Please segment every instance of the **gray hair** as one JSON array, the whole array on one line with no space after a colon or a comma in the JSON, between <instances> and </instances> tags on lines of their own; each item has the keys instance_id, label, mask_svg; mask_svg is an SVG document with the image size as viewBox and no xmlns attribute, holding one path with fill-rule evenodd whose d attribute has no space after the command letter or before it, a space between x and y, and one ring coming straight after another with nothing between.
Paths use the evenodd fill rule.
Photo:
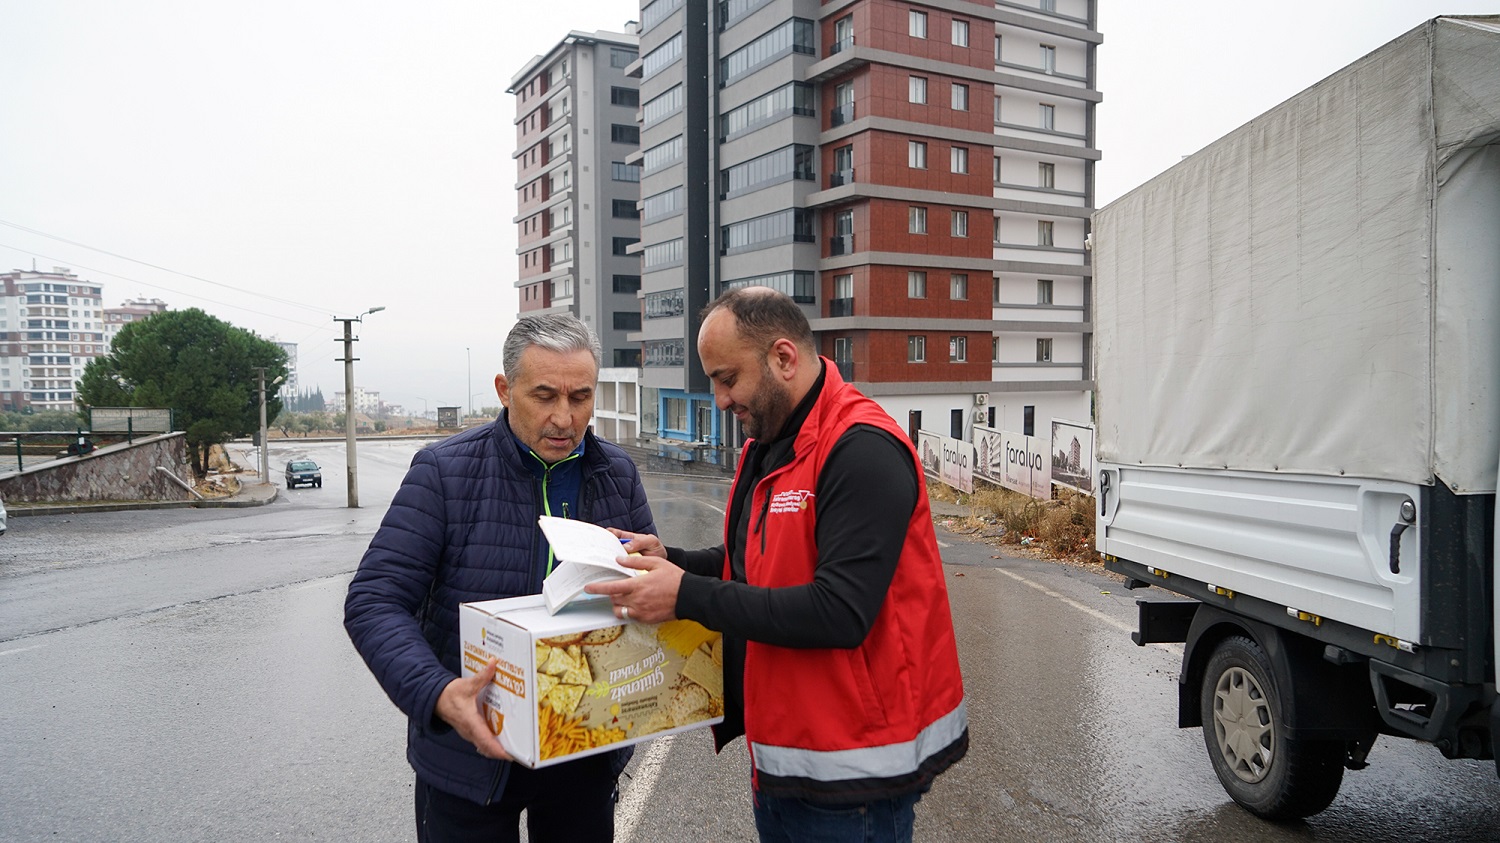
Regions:
<instances>
[{"instance_id":1,"label":"gray hair","mask_svg":"<svg viewBox=\"0 0 1500 843\"><path fill-rule=\"evenodd\" d=\"M519 319L506 338L503 348L503 368L507 381L514 381L519 375L520 358L526 349L533 346L564 354L584 350L591 352L597 371L601 361L601 345L596 335L578 318L568 313L526 315Z\"/></svg>"}]
</instances>

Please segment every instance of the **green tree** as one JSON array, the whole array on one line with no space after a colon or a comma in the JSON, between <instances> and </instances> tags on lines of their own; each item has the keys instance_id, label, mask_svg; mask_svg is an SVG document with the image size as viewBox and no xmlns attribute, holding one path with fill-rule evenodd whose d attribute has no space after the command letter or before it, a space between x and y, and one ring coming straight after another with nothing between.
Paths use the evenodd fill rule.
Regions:
<instances>
[{"instance_id":1,"label":"green tree","mask_svg":"<svg viewBox=\"0 0 1500 843\"><path fill-rule=\"evenodd\" d=\"M259 387L256 367L264 367L267 384L287 374L285 354L278 346L195 308L158 313L145 320L126 324L115 338L111 353L89 362L78 385L80 405L94 406L167 407L173 409L176 422L185 433L195 475L204 476L211 447L259 429ZM267 416L274 419L281 411L281 401L267 389Z\"/></svg>"}]
</instances>

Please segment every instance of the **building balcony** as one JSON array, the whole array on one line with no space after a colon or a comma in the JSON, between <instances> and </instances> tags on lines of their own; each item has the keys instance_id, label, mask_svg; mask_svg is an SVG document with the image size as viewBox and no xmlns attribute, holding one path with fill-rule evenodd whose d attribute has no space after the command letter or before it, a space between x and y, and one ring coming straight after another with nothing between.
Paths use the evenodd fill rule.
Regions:
<instances>
[{"instance_id":1,"label":"building balcony","mask_svg":"<svg viewBox=\"0 0 1500 843\"><path fill-rule=\"evenodd\" d=\"M829 300L829 318L855 315L854 298L838 298Z\"/></svg>"},{"instance_id":2,"label":"building balcony","mask_svg":"<svg viewBox=\"0 0 1500 843\"><path fill-rule=\"evenodd\" d=\"M830 238L829 243L829 256L839 256L854 253L854 234L847 234Z\"/></svg>"},{"instance_id":3,"label":"building balcony","mask_svg":"<svg viewBox=\"0 0 1500 843\"><path fill-rule=\"evenodd\" d=\"M837 127L853 121L855 118L855 104L851 102L835 107L830 113L830 128Z\"/></svg>"},{"instance_id":4,"label":"building balcony","mask_svg":"<svg viewBox=\"0 0 1500 843\"><path fill-rule=\"evenodd\" d=\"M829 177L829 187L832 188L855 182L855 171L851 169L833 171Z\"/></svg>"},{"instance_id":5,"label":"building balcony","mask_svg":"<svg viewBox=\"0 0 1500 843\"><path fill-rule=\"evenodd\" d=\"M845 38L830 45L828 51L828 55L832 56L849 49L854 45L855 41L854 35L850 34Z\"/></svg>"}]
</instances>

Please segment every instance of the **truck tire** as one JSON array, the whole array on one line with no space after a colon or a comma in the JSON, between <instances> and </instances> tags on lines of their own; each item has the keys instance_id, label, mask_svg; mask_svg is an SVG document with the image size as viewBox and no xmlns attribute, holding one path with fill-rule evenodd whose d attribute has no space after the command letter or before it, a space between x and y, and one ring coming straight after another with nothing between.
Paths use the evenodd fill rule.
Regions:
<instances>
[{"instance_id":1,"label":"truck tire","mask_svg":"<svg viewBox=\"0 0 1500 843\"><path fill-rule=\"evenodd\" d=\"M1345 745L1339 741L1292 740L1286 736L1281 714L1289 704L1277 687L1270 659L1260 644L1245 636L1232 636L1219 643L1206 665L1200 696L1204 738L1209 758L1223 787L1233 800L1255 815L1274 821L1307 817L1326 809L1336 796L1342 780Z\"/></svg>"}]
</instances>

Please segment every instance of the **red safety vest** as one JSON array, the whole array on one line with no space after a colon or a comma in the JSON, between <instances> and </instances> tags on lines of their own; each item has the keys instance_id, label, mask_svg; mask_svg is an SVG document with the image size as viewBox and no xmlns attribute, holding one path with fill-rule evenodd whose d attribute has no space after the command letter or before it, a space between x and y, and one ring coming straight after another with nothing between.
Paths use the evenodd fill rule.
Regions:
<instances>
[{"instance_id":1,"label":"red safety vest","mask_svg":"<svg viewBox=\"0 0 1500 843\"><path fill-rule=\"evenodd\" d=\"M967 747L967 721L955 634L920 461L904 433L880 406L843 381L835 365L824 360L824 387L795 439L793 460L761 479L751 495L745 565L749 585L775 588L811 583L817 559L815 535L818 473L838 438L854 423L882 428L907 446L919 481L917 505L910 520L894 577L879 615L862 645L851 649L795 649L748 641L744 669L745 729L754 765L755 787L772 794L830 801L863 802L927 789L934 777L962 757Z\"/></svg>"}]
</instances>

